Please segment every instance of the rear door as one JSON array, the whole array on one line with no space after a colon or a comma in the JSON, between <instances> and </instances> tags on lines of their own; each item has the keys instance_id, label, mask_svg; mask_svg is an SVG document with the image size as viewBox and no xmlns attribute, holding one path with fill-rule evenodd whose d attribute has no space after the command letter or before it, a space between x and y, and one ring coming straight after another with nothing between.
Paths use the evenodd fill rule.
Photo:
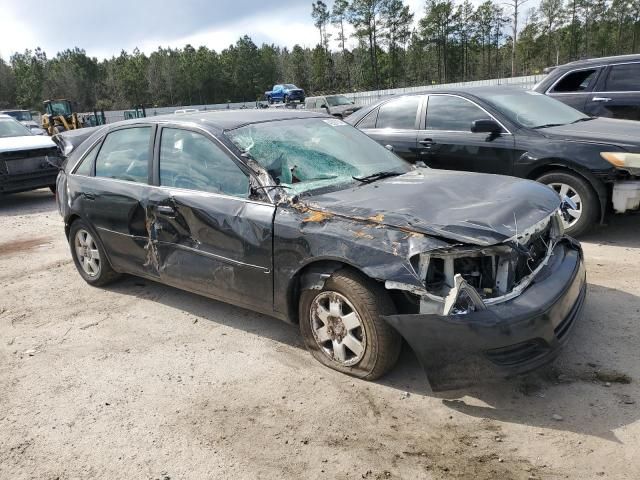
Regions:
<instances>
[{"instance_id":1,"label":"rear door","mask_svg":"<svg viewBox=\"0 0 640 480\"><path fill-rule=\"evenodd\" d=\"M640 62L634 62L610 65L603 74L602 82L598 82L596 90L588 97L585 110L589 115L634 120L640 120Z\"/></svg>"},{"instance_id":2,"label":"rear door","mask_svg":"<svg viewBox=\"0 0 640 480\"><path fill-rule=\"evenodd\" d=\"M154 185L150 198L150 231L154 252L154 262L162 280L173 285L234 303L264 310L273 310L272 265L272 245L274 205L249 199L249 173L234 160L226 148L206 132L167 125L162 128L157 146Z\"/></svg>"},{"instance_id":3,"label":"rear door","mask_svg":"<svg viewBox=\"0 0 640 480\"><path fill-rule=\"evenodd\" d=\"M587 99L592 96L592 92L601 75L605 67L599 66L590 67L572 70L567 72L563 75L547 90L546 94L580 111L588 113L585 109Z\"/></svg>"},{"instance_id":4,"label":"rear door","mask_svg":"<svg viewBox=\"0 0 640 480\"><path fill-rule=\"evenodd\" d=\"M413 162L417 161L417 129L419 125L419 115L423 97L418 95L397 98L387 102L363 118L357 127L382 145L392 147L395 153L406 160Z\"/></svg>"},{"instance_id":5,"label":"rear door","mask_svg":"<svg viewBox=\"0 0 640 480\"><path fill-rule=\"evenodd\" d=\"M418 133L419 158L432 168L492 173L510 175L512 171L515 154L514 149L514 137L504 126L500 134L475 133L471 132L471 125L474 120L492 119L501 124L498 120L474 102L466 98L450 94L435 94L428 97L424 126Z\"/></svg>"},{"instance_id":6,"label":"rear door","mask_svg":"<svg viewBox=\"0 0 640 480\"><path fill-rule=\"evenodd\" d=\"M146 215L144 205L149 194L150 165L153 151L154 125L135 125L114 130L107 134L103 141L89 150L74 172L69 176L70 190L81 192L77 201L84 218L94 227L102 242L111 263L116 270L132 273L148 274L145 264L147 260L146 249L148 237L146 226Z\"/></svg>"}]
</instances>

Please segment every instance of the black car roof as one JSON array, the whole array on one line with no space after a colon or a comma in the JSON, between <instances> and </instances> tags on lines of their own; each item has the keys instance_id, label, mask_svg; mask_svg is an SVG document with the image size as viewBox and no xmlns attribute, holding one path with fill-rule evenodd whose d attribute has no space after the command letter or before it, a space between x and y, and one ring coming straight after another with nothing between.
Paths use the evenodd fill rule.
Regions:
<instances>
[{"instance_id":1,"label":"black car roof","mask_svg":"<svg viewBox=\"0 0 640 480\"><path fill-rule=\"evenodd\" d=\"M640 54L631 54L627 55L623 55L606 57L583 59L567 63L553 68L558 69L572 68L584 66L606 65L611 63L628 62L640 61Z\"/></svg>"},{"instance_id":2,"label":"black car roof","mask_svg":"<svg viewBox=\"0 0 640 480\"><path fill-rule=\"evenodd\" d=\"M111 125L119 125L152 122L165 122L169 121L174 123L195 124L221 131L233 129L250 124L274 121L294 119L300 119L318 117L327 117L327 114L322 113L292 109L279 109L248 109L204 111L181 114L173 114L156 116L119 122Z\"/></svg>"}]
</instances>

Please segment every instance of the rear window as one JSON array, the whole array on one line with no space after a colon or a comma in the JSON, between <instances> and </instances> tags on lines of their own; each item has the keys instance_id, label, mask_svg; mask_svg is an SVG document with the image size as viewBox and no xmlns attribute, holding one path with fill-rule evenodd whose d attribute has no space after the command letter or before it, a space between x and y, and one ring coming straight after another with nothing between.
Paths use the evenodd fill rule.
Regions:
<instances>
[{"instance_id":1,"label":"rear window","mask_svg":"<svg viewBox=\"0 0 640 480\"><path fill-rule=\"evenodd\" d=\"M631 64L617 65L612 66L605 85L605 91L613 92L618 91L624 92L629 91L640 91L640 63Z\"/></svg>"},{"instance_id":2,"label":"rear window","mask_svg":"<svg viewBox=\"0 0 640 480\"><path fill-rule=\"evenodd\" d=\"M552 91L557 93L570 92L578 92L590 90L595 80L598 69L591 69L581 70L572 72L564 76L554 87Z\"/></svg>"}]
</instances>

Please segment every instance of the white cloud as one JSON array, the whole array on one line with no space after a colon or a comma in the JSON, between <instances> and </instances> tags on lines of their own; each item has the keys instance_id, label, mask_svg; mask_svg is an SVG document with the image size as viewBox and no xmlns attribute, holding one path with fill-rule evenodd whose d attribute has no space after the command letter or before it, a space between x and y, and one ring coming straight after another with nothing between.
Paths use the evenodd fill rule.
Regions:
<instances>
[{"instance_id":1,"label":"white cloud","mask_svg":"<svg viewBox=\"0 0 640 480\"><path fill-rule=\"evenodd\" d=\"M12 11L3 8L0 17L0 30L1 34L0 49L0 57L7 61L13 53L23 51L27 48L34 49L38 44L38 39L28 24L15 17Z\"/></svg>"}]
</instances>

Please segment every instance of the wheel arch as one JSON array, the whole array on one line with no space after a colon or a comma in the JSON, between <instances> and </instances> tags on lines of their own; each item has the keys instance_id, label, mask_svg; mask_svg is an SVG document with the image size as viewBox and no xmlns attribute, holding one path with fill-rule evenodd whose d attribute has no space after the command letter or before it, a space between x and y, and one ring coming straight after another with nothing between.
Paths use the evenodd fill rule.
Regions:
<instances>
[{"instance_id":1,"label":"wheel arch","mask_svg":"<svg viewBox=\"0 0 640 480\"><path fill-rule=\"evenodd\" d=\"M599 202L599 215L600 223L604 223L604 217L607 209L608 199L608 192L604 183L596 177L588 170L579 166L569 163L565 160L552 158L552 159L543 160L543 164L539 165L526 174L527 179L535 180L544 174L556 171L563 171L576 174L586 180L593 190L598 198Z\"/></svg>"},{"instance_id":2,"label":"wheel arch","mask_svg":"<svg viewBox=\"0 0 640 480\"><path fill-rule=\"evenodd\" d=\"M67 240L69 240L69 236L72 223L82 218L77 214L71 214L67 219L65 223L65 234L67 238Z\"/></svg>"},{"instance_id":3,"label":"wheel arch","mask_svg":"<svg viewBox=\"0 0 640 480\"><path fill-rule=\"evenodd\" d=\"M298 311L298 305L301 293L304 289L322 289L326 280L334 273L339 270L346 269L357 272L360 276L381 284L380 280L373 278L365 273L361 268L342 259L324 258L315 258L310 262L300 267L290 279L287 289L287 313L286 317L290 323L299 324Z\"/></svg>"}]
</instances>

